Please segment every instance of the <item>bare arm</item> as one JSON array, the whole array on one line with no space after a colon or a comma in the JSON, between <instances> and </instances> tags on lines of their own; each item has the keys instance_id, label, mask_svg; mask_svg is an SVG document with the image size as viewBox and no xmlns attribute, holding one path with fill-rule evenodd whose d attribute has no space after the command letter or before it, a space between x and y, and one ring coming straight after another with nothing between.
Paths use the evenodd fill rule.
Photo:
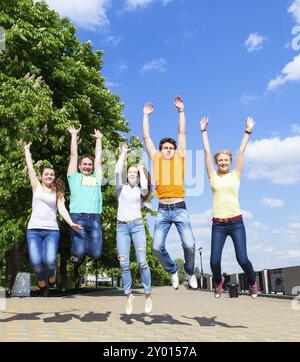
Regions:
<instances>
[{"instance_id":1,"label":"bare arm","mask_svg":"<svg viewBox=\"0 0 300 362\"><path fill-rule=\"evenodd\" d=\"M146 196L148 193L148 181L145 174L143 165L141 164L138 165L138 169L140 176L141 194L142 196Z\"/></svg>"},{"instance_id":2,"label":"bare arm","mask_svg":"<svg viewBox=\"0 0 300 362\"><path fill-rule=\"evenodd\" d=\"M178 111L178 150L181 156L185 156L186 144L186 124L184 110L184 105L181 96L176 96L174 102L174 104Z\"/></svg>"},{"instance_id":3,"label":"bare arm","mask_svg":"<svg viewBox=\"0 0 300 362\"><path fill-rule=\"evenodd\" d=\"M77 171L78 157L77 144L77 140L78 134L81 128L77 129L73 126L69 126L71 127L68 127L68 130L71 135L71 156L68 168L67 175L70 176L76 172Z\"/></svg>"},{"instance_id":4,"label":"bare arm","mask_svg":"<svg viewBox=\"0 0 300 362\"><path fill-rule=\"evenodd\" d=\"M123 144L120 156L116 164L115 170L116 176L116 185L117 189L121 187L123 185L122 178L123 168L127 154L129 150L128 146L125 144Z\"/></svg>"},{"instance_id":5,"label":"bare arm","mask_svg":"<svg viewBox=\"0 0 300 362\"><path fill-rule=\"evenodd\" d=\"M245 132L238 152L236 166L235 165L235 170L239 177L240 176L241 176L243 169L244 153L246 149L247 143L248 145L249 138L255 123L251 117L247 117L246 122L246 132Z\"/></svg>"},{"instance_id":6,"label":"bare arm","mask_svg":"<svg viewBox=\"0 0 300 362\"><path fill-rule=\"evenodd\" d=\"M153 105L149 103L146 103L143 110L143 136L147 151L148 154L151 160L153 159L156 151L155 148L154 144L150 136L149 117L149 116L153 111Z\"/></svg>"},{"instance_id":7,"label":"bare arm","mask_svg":"<svg viewBox=\"0 0 300 362\"><path fill-rule=\"evenodd\" d=\"M102 178L102 165L101 161L102 155L102 140L103 136L101 132L100 131L95 129L94 132L96 132L92 135L90 135L96 139L95 152L95 171L99 180L103 179Z\"/></svg>"},{"instance_id":8,"label":"bare arm","mask_svg":"<svg viewBox=\"0 0 300 362\"><path fill-rule=\"evenodd\" d=\"M33 142L28 142L30 143L24 143L24 147L25 157L28 173L32 189L33 193L34 193L39 184L39 180L38 179L35 171L33 165L33 163L30 151L30 147L32 143Z\"/></svg>"},{"instance_id":9,"label":"bare arm","mask_svg":"<svg viewBox=\"0 0 300 362\"><path fill-rule=\"evenodd\" d=\"M57 205L58 211L59 213L66 222L71 227L76 231L79 232L84 229L81 227L83 226L74 223L71 218L65 206L65 201L63 197L62 197L58 199Z\"/></svg>"},{"instance_id":10,"label":"bare arm","mask_svg":"<svg viewBox=\"0 0 300 362\"><path fill-rule=\"evenodd\" d=\"M215 171L209 143L207 131L208 122L208 118L206 117L205 117L201 119L200 124L204 149L206 166L207 174L209 179L210 179Z\"/></svg>"}]
</instances>

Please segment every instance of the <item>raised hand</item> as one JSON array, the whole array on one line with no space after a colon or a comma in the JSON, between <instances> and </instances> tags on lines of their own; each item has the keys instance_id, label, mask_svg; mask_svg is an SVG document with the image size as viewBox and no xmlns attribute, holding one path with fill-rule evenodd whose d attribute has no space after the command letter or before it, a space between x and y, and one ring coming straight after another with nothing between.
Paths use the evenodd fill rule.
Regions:
<instances>
[{"instance_id":1,"label":"raised hand","mask_svg":"<svg viewBox=\"0 0 300 362\"><path fill-rule=\"evenodd\" d=\"M251 131L253 128L255 124L254 120L250 117L247 117L246 122L246 127L248 131Z\"/></svg>"},{"instance_id":2,"label":"raised hand","mask_svg":"<svg viewBox=\"0 0 300 362\"><path fill-rule=\"evenodd\" d=\"M67 129L71 135L76 135L80 132L81 128L81 126L77 129L72 125L67 128Z\"/></svg>"},{"instance_id":3,"label":"raised hand","mask_svg":"<svg viewBox=\"0 0 300 362\"><path fill-rule=\"evenodd\" d=\"M94 134L91 134L91 136L97 139L101 139L100 140L103 138L103 134L98 130L94 129Z\"/></svg>"},{"instance_id":4,"label":"raised hand","mask_svg":"<svg viewBox=\"0 0 300 362\"><path fill-rule=\"evenodd\" d=\"M208 123L208 117L203 117L200 121L201 132L202 131L203 131L207 129Z\"/></svg>"},{"instance_id":5,"label":"raised hand","mask_svg":"<svg viewBox=\"0 0 300 362\"><path fill-rule=\"evenodd\" d=\"M24 150L30 150L30 146L32 145L32 141L30 141L26 143L25 141L23 144Z\"/></svg>"},{"instance_id":6,"label":"raised hand","mask_svg":"<svg viewBox=\"0 0 300 362\"><path fill-rule=\"evenodd\" d=\"M153 113L154 109L154 107L152 103L147 103L144 105L143 112L146 115L151 115L149 114Z\"/></svg>"},{"instance_id":7,"label":"raised hand","mask_svg":"<svg viewBox=\"0 0 300 362\"><path fill-rule=\"evenodd\" d=\"M183 111L184 107L183 100L181 96L176 96L174 100L174 104L176 108L180 111Z\"/></svg>"}]
</instances>

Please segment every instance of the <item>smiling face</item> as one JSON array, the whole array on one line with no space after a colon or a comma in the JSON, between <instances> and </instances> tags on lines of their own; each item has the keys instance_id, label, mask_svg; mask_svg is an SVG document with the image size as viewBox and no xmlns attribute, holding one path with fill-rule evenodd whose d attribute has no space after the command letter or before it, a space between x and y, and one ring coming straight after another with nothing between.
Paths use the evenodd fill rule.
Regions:
<instances>
[{"instance_id":1,"label":"smiling face","mask_svg":"<svg viewBox=\"0 0 300 362\"><path fill-rule=\"evenodd\" d=\"M127 174L128 181L131 186L133 186L137 185L140 181L139 172L136 166L133 166L129 167Z\"/></svg>"},{"instance_id":2,"label":"smiling face","mask_svg":"<svg viewBox=\"0 0 300 362\"><path fill-rule=\"evenodd\" d=\"M163 158L164 159L169 160L173 158L175 154L175 146L171 143L167 142L162 145L160 152Z\"/></svg>"},{"instance_id":3,"label":"smiling face","mask_svg":"<svg viewBox=\"0 0 300 362\"><path fill-rule=\"evenodd\" d=\"M45 168L42 173L41 178L42 184L47 187L50 187L51 185L55 180L55 173L53 169L49 168Z\"/></svg>"},{"instance_id":4,"label":"smiling face","mask_svg":"<svg viewBox=\"0 0 300 362\"><path fill-rule=\"evenodd\" d=\"M218 168L218 172L221 174L225 174L230 172L231 160L231 156L227 154L223 153L220 153L216 158L216 163Z\"/></svg>"},{"instance_id":5,"label":"smiling face","mask_svg":"<svg viewBox=\"0 0 300 362\"><path fill-rule=\"evenodd\" d=\"M80 162L78 168L79 166L80 173L82 173L84 175L88 176L92 174L94 170L94 164L93 160L87 157L84 157Z\"/></svg>"}]
</instances>

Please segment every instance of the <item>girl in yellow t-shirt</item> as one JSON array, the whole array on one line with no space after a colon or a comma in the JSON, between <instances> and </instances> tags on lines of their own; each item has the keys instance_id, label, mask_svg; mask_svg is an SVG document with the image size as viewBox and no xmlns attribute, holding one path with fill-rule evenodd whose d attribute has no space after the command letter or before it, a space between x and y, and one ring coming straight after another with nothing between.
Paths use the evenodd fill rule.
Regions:
<instances>
[{"instance_id":1,"label":"girl in yellow t-shirt","mask_svg":"<svg viewBox=\"0 0 300 362\"><path fill-rule=\"evenodd\" d=\"M248 278L250 295L255 298L258 292L255 274L253 267L247 256L246 239L246 234L238 198L238 194L240 183L240 178L242 173L244 153L251 133L255 123L252 118L248 117L246 121L246 129L238 152L236 165L232 173L230 169L232 162L232 155L231 151L225 150L219 152L214 155L214 159L218 169L217 172L215 171L207 134L208 118L203 118L200 122L203 143L205 155L206 168L213 196L213 219L211 243L211 255L210 262L213 275L216 286L215 297L220 298L222 291L222 287L225 280L221 273L221 258L223 249L227 236L231 237L233 241L237 260L243 270Z\"/></svg>"}]
</instances>

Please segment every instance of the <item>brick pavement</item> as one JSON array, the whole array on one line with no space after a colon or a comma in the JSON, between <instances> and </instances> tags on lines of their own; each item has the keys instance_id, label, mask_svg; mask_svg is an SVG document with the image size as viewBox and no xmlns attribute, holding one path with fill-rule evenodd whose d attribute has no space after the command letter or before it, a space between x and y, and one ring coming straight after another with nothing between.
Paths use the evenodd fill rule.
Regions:
<instances>
[{"instance_id":1,"label":"brick pavement","mask_svg":"<svg viewBox=\"0 0 300 362\"><path fill-rule=\"evenodd\" d=\"M154 309L150 316L144 315L144 296L141 289L135 292L134 311L130 317L125 314L125 298L120 290L108 290L90 294L53 298L15 298L7 299L7 307L5 312L0 312L0 341L9 341L131 341L190 342L205 341L300 341L300 311L292 310L291 301L286 300L262 298L252 299L248 296L241 296L235 299L230 299L228 294L223 294L221 299L215 299L212 293L196 290L187 290L183 286L177 291L169 287L159 287L153 288Z\"/></svg>"}]
</instances>

